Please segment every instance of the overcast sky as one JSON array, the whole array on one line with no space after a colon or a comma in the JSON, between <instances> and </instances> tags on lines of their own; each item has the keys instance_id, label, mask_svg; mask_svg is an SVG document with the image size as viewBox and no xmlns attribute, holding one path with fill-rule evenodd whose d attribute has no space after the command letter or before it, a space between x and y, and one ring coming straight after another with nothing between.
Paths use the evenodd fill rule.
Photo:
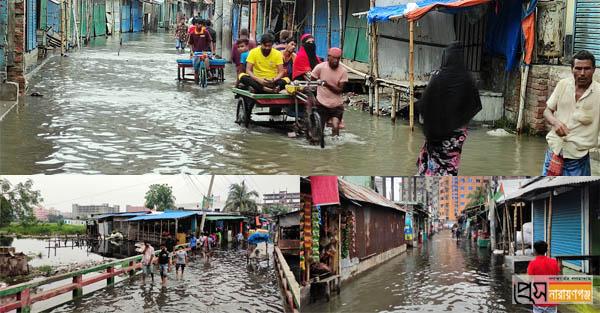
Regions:
<instances>
[{"instance_id":1,"label":"overcast sky","mask_svg":"<svg viewBox=\"0 0 600 313\"><path fill-rule=\"evenodd\" d=\"M210 180L210 175L69 175L62 175L0 176L9 180L13 185L32 178L34 188L41 191L43 199L42 205L47 209L52 208L62 211L71 212L73 202L82 205L107 203L111 205L120 205L121 211L125 211L125 205L131 205L140 206L144 204L144 197L146 192L151 184L167 184L172 186L176 204L201 202L203 197L208 191ZM256 190L261 196L260 201L262 203L262 194L277 192L284 189L290 192L299 192L299 176L291 175L216 175L213 186L213 195L221 197L222 202L226 200L229 186L233 183L240 183L244 181L252 190Z\"/></svg>"}]
</instances>

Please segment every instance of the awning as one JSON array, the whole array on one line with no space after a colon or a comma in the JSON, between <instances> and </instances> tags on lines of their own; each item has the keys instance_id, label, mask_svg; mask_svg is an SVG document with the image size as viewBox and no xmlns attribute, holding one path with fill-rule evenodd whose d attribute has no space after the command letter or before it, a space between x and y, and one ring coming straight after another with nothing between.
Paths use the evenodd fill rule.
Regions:
<instances>
[{"instance_id":1,"label":"awning","mask_svg":"<svg viewBox=\"0 0 600 313\"><path fill-rule=\"evenodd\" d=\"M369 23L374 21L379 22L404 18L410 21L417 20L432 10L438 10L447 13L456 13L462 10L484 3L491 2L491 0L423 0L402 5L398 5L382 7L372 7L367 14L367 18Z\"/></svg>"},{"instance_id":2,"label":"awning","mask_svg":"<svg viewBox=\"0 0 600 313\"><path fill-rule=\"evenodd\" d=\"M517 200L522 198L526 195L536 191L540 190L565 186L582 184L600 181L600 177L596 176L559 176L557 177L545 177L530 184L525 186L525 187L517 190L513 193L506 195L505 201Z\"/></svg>"},{"instance_id":3,"label":"awning","mask_svg":"<svg viewBox=\"0 0 600 313\"><path fill-rule=\"evenodd\" d=\"M119 213L105 214L98 216L92 217L95 219L104 219L110 217L129 217L143 215L150 213L148 212L130 212L126 213Z\"/></svg>"},{"instance_id":4,"label":"awning","mask_svg":"<svg viewBox=\"0 0 600 313\"><path fill-rule=\"evenodd\" d=\"M399 211L406 212L403 208L386 198L382 195L368 188L361 186L355 184L344 180L339 177L340 192L341 190L342 195L349 199L354 201L371 203L380 206L384 207L388 207Z\"/></svg>"},{"instance_id":5,"label":"awning","mask_svg":"<svg viewBox=\"0 0 600 313\"><path fill-rule=\"evenodd\" d=\"M241 216L207 216L206 219L207 220L215 221L220 220L242 220L246 218L247 217Z\"/></svg>"},{"instance_id":6,"label":"awning","mask_svg":"<svg viewBox=\"0 0 600 313\"><path fill-rule=\"evenodd\" d=\"M194 215L201 215L202 213L203 212L195 211L165 211L165 212L161 214L157 214L145 215L132 218L127 221L131 221L150 220L171 219L178 219Z\"/></svg>"}]
</instances>

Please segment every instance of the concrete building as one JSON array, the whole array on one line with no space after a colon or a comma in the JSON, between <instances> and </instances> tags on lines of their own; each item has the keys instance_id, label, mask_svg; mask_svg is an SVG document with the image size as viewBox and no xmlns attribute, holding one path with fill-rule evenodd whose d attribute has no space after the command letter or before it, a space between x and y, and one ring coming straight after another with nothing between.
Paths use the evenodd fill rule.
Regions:
<instances>
[{"instance_id":1,"label":"concrete building","mask_svg":"<svg viewBox=\"0 0 600 313\"><path fill-rule=\"evenodd\" d=\"M72 204L72 211L73 217L79 217L81 218L90 216L93 214L115 213L119 213L120 209L119 205L110 206L109 204L105 203L100 205L86 205Z\"/></svg>"},{"instance_id":2,"label":"concrete building","mask_svg":"<svg viewBox=\"0 0 600 313\"><path fill-rule=\"evenodd\" d=\"M447 221L455 221L470 201L469 195L473 193L480 186L489 186L490 177L486 176L455 176L451 177L441 177L439 184L439 216Z\"/></svg>"},{"instance_id":3,"label":"concrete building","mask_svg":"<svg viewBox=\"0 0 600 313\"><path fill-rule=\"evenodd\" d=\"M262 206L268 206L273 204L278 203L282 205L287 206L295 210L300 209L300 193L288 193L285 189L277 193L263 194L263 202Z\"/></svg>"},{"instance_id":4,"label":"concrete building","mask_svg":"<svg viewBox=\"0 0 600 313\"><path fill-rule=\"evenodd\" d=\"M87 219L64 219L64 223L67 225L84 226L86 226Z\"/></svg>"},{"instance_id":5,"label":"concrete building","mask_svg":"<svg viewBox=\"0 0 600 313\"><path fill-rule=\"evenodd\" d=\"M46 209L42 207L37 207L33 209L33 214L39 222L40 221L46 221L48 220L47 217L50 213L49 210Z\"/></svg>"},{"instance_id":6,"label":"concrete building","mask_svg":"<svg viewBox=\"0 0 600 313\"><path fill-rule=\"evenodd\" d=\"M126 205L126 212L147 212L152 211L144 206L138 206Z\"/></svg>"}]
</instances>

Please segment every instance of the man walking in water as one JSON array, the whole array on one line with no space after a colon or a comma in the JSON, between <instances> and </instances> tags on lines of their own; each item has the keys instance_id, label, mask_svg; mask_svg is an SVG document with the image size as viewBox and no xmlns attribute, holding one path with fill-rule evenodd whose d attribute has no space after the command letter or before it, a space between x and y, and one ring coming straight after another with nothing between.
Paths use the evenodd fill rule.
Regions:
<instances>
[{"instance_id":1,"label":"man walking in water","mask_svg":"<svg viewBox=\"0 0 600 313\"><path fill-rule=\"evenodd\" d=\"M342 52L340 48L334 47L329 49L327 58L327 62L318 64L313 70L311 75L313 80L322 80L325 86L319 86L317 90L317 94L316 98L318 102L317 106L317 110L321 117L322 123L326 123L331 120L334 136L339 136L339 126L343 116L344 110L342 95L344 88L344 84L348 81L347 70L343 67L339 65Z\"/></svg>"},{"instance_id":2,"label":"man walking in water","mask_svg":"<svg viewBox=\"0 0 600 313\"><path fill-rule=\"evenodd\" d=\"M145 247L143 251L142 265L143 269L142 284L145 284L145 279L149 272L150 273L152 280L153 284L154 282L154 276L152 263L154 256L154 249L146 240L145 244Z\"/></svg>"},{"instance_id":3,"label":"man walking in water","mask_svg":"<svg viewBox=\"0 0 600 313\"><path fill-rule=\"evenodd\" d=\"M543 176L587 176L591 175L589 150L598 146L598 137L600 133L600 83L593 81L593 77L595 69L595 56L586 50L581 50L572 57L571 66L573 77L565 78L559 82L547 102L547 106L543 113L544 118L553 127L546 137L548 147L543 168Z\"/></svg>"},{"instance_id":4,"label":"man walking in water","mask_svg":"<svg viewBox=\"0 0 600 313\"><path fill-rule=\"evenodd\" d=\"M170 270L170 266L171 262L169 254L165 245L161 245L161 250L158 255L159 264L159 268L162 281L164 287L166 287L166 284L168 273Z\"/></svg>"}]
</instances>

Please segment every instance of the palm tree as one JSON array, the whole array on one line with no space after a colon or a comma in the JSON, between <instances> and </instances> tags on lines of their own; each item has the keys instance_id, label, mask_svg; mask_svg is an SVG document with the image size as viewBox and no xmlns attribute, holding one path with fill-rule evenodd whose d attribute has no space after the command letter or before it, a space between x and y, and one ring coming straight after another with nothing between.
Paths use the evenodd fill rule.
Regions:
<instances>
[{"instance_id":1,"label":"palm tree","mask_svg":"<svg viewBox=\"0 0 600 313\"><path fill-rule=\"evenodd\" d=\"M228 196L224 208L225 211L245 212L256 213L258 212L258 207L255 199L251 199L254 197L259 197L259 194L255 191L249 191L245 185L243 180L241 184L230 184Z\"/></svg>"}]
</instances>

